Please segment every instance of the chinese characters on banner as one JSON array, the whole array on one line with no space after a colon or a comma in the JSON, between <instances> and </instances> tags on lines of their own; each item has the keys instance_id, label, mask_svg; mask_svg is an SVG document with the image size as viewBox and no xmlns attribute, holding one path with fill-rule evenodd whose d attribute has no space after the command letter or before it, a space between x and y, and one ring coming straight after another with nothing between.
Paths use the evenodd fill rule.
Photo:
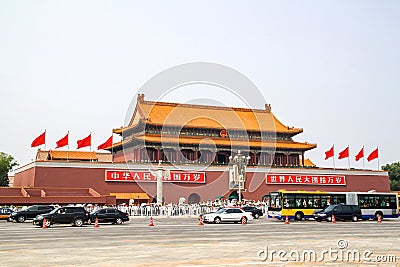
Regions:
<instances>
[{"instance_id":1,"label":"chinese characters on banner","mask_svg":"<svg viewBox=\"0 0 400 267\"><path fill-rule=\"evenodd\" d=\"M290 184L313 185L346 185L345 176L329 175L324 176L318 175L309 175L277 174L266 174L266 184Z\"/></svg>"},{"instance_id":2,"label":"chinese characters on banner","mask_svg":"<svg viewBox=\"0 0 400 267\"><path fill-rule=\"evenodd\" d=\"M149 171L114 170L105 170L105 181L110 182L116 181L131 182L156 182L157 178ZM164 176L163 179L164 182L193 183L205 183L205 172L195 172L175 171L171 171L169 176Z\"/></svg>"}]
</instances>

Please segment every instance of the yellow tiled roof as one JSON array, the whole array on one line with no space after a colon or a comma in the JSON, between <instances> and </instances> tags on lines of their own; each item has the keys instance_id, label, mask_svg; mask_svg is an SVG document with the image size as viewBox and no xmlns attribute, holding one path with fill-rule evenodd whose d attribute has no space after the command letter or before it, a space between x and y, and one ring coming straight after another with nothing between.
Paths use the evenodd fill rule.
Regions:
<instances>
[{"instance_id":1,"label":"yellow tiled roof","mask_svg":"<svg viewBox=\"0 0 400 267\"><path fill-rule=\"evenodd\" d=\"M49 151L50 159L55 160L65 159L76 160L97 160L98 158L95 152L81 151L67 151L55 150L51 150Z\"/></svg>"},{"instance_id":2,"label":"yellow tiled roof","mask_svg":"<svg viewBox=\"0 0 400 267\"><path fill-rule=\"evenodd\" d=\"M286 126L277 119L270 110L269 105L265 110L257 109L239 108L223 107L200 105L145 101L142 94L138 99L134 114L129 125L118 129L114 129L114 133L121 133L125 130L136 126L141 121L150 124L160 126L172 126L192 128L209 128L216 129L239 130L255 131L278 132L292 134L302 133L303 129ZM135 118L139 115L139 119Z\"/></svg>"},{"instance_id":3,"label":"yellow tiled roof","mask_svg":"<svg viewBox=\"0 0 400 267\"><path fill-rule=\"evenodd\" d=\"M309 159L305 159L304 162L304 166L313 167L317 166Z\"/></svg>"},{"instance_id":4,"label":"yellow tiled roof","mask_svg":"<svg viewBox=\"0 0 400 267\"><path fill-rule=\"evenodd\" d=\"M125 199L123 200L132 199L142 199L149 200L150 198L147 193L110 193L110 196L115 196L117 200L118 199Z\"/></svg>"}]
</instances>

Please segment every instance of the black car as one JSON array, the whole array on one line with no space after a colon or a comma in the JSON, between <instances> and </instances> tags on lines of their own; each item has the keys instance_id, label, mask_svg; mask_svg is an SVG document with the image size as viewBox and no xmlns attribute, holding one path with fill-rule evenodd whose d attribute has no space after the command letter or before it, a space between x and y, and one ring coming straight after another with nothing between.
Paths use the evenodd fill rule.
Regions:
<instances>
[{"instance_id":1,"label":"black car","mask_svg":"<svg viewBox=\"0 0 400 267\"><path fill-rule=\"evenodd\" d=\"M39 215L33 220L33 224L42 227L44 219L46 220L45 223L46 227L49 227L54 224L71 224L75 226L81 226L85 223L90 223L89 213L82 207L66 206L55 209L49 213Z\"/></svg>"},{"instance_id":2,"label":"black car","mask_svg":"<svg viewBox=\"0 0 400 267\"><path fill-rule=\"evenodd\" d=\"M95 211L93 211L90 215L91 222L95 222L96 218L98 219L98 222L109 222L117 224L121 224L125 222L129 221L129 214L114 208L105 208Z\"/></svg>"},{"instance_id":3,"label":"black car","mask_svg":"<svg viewBox=\"0 0 400 267\"><path fill-rule=\"evenodd\" d=\"M337 220L351 220L355 222L362 218L362 216L361 211L359 206L355 205L337 204L338 205L333 205L329 206L323 210L315 213L314 216L315 220L320 221L324 220L331 221L332 221L332 215L334 215L336 221Z\"/></svg>"},{"instance_id":4,"label":"black car","mask_svg":"<svg viewBox=\"0 0 400 267\"><path fill-rule=\"evenodd\" d=\"M251 213L253 217L253 218L257 219L262 216L263 216L263 214L262 210L257 208L258 207L250 206L243 206L242 209L247 212L251 212Z\"/></svg>"},{"instance_id":5,"label":"black car","mask_svg":"<svg viewBox=\"0 0 400 267\"><path fill-rule=\"evenodd\" d=\"M51 211L55 209L55 207L50 205L32 205L34 206L29 206L29 207L16 212L12 212L9 218L9 220L17 221L17 222L21 223L25 222L25 220L29 219L33 219L38 215L51 212Z\"/></svg>"}]
</instances>

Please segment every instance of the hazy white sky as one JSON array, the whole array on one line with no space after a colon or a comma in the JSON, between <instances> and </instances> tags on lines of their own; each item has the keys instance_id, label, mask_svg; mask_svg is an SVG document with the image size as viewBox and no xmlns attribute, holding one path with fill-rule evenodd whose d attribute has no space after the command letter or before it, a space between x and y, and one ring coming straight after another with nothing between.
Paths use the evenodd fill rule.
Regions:
<instances>
[{"instance_id":1,"label":"hazy white sky","mask_svg":"<svg viewBox=\"0 0 400 267\"><path fill-rule=\"evenodd\" d=\"M137 90L151 77L168 68L179 64L198 61L219 63L231 67L244 74L257 85L279 120L290 126L301 127L305 131L294 140L317 143L318 147L305 155L319 166L332 167L332 160L324 161L324 153L335 143L336 153L350 145L351 167L360 168L363 162L354 162L354 155L365 145L366 155L379 145L381 165L400 160L399 124L400 50L400 1L152 1L0 1L0 69L1 115L0 150L13 155L21 165L27 163L35 157L36 149L30 147L31 141L47 128L47 148L54 148L57 141L70 131L70 148L76 148L76 140L86 137L92 131L94 148L110 136L112 128L123 126L128 107ZM179 92L165 98L170 101L182 101L201 96L230 104L228 97L210 90L196 90L196 97L190 88L181 88ZM347 167L347 160L336 160L336 167ZM377 169L377 160L366 164L366 168Z\"/></svg>"}]
</instances>

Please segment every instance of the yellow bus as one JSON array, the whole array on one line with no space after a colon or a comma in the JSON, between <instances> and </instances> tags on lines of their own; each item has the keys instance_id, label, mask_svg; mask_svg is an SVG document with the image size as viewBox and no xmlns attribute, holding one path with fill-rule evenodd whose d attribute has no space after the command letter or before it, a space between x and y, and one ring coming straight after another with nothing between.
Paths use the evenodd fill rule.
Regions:
<instances>
[{"instance_id":1,"label":"yellow bus","mask_svg":"<svg viewBox=\"0 0 400 267\"><path fill-rule=\"evenodd\" d=\"M314 218L313 214L317 211L324 209L329 205L342 204L340 203L358 205L361 210L363 219L376 219L378 214L383 218L395 218L399 217L399 200L397 194L393 193L379 193L374 191L366 192L344 192L304 191L294 191L278 190L280 191L270 193L268 200L268 217L283 219L287 216L290 219L300 220L305 219Z\"/></svg>"}]
</instances>

